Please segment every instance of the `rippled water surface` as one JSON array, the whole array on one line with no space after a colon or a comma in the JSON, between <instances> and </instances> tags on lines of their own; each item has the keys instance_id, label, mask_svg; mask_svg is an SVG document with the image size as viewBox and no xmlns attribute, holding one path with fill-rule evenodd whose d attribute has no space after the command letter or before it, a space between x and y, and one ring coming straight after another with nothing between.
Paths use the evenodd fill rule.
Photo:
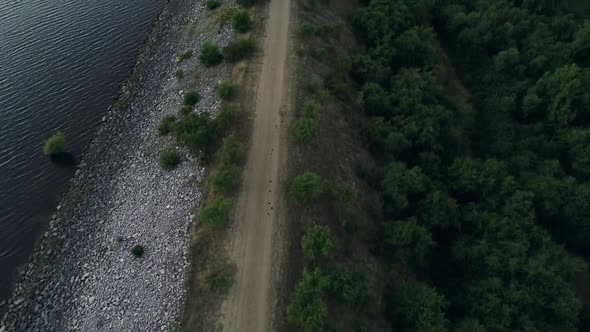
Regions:
<instances>
[{"instance_id":1,"label":"rippled water surface","mask_svg":"<svg viewBox=\"0 0 590 332\"><path fill-rule=\"evenodd\" d=\"M98 123L118 93L120 85L129 75L138 52L149 33L153 22L164 5L165 0L0 0L0 301L6 297L18 266L25 262L32 249L34 242L44 230L57 204L60 195L67 187L67 183L75 169L53 164L41 153L42 142L55 131L64 131L71 151L78 157L90 141Z\"/></svg>"}]
</instances>

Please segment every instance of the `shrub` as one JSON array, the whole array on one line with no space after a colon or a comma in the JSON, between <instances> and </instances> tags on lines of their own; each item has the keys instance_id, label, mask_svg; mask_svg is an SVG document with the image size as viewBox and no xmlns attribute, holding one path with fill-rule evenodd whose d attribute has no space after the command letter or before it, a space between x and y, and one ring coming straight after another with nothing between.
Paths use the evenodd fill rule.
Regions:
<instances>
[{"instance_id":1,"label":"shrub","mask_svg":"<svg viewBox=\"0 0 590 332\"><path fill-rule=\"evenodd\" d=\"M291 300L287 308L287 319L296 325L304 331L324 331L327 320L328 312L327 304L323 298L325 291L329 284L329 279L318 268L311 270L308 268L304 268L302 276L300 280L297 284L292 294Z\"/></svg>"},{"instance_id":2,"label":"shrub","mask_svg":"<svg viewBox=\"0 0 590 332\"><path fill-rule=\"evenodd\" d=\"M296 143L303 144L308 144L314 138L315 134L317 128L315 119L310 117L300 117L296 122L294 126L293 135L293 139Z\"/></svg>"},{"instance_id":3,"label":"shrub","mask_svg":"<svg viewBox=\"0 0 590 332\"><path fill-rule=\"evenodd\" d=\"M240 110L239 105L234 103L223 103L221 111L216 118L216 122L220 130L225 130L231 126Z\"/></svg>"},{"instance_id":4,"label":"shrub","mask_svg":"<svg viewBox=\"0 0 590 332\"><path fill-rule=\"evenodd\" d=\"M223 50L223 55L227 61L232 62L236 62L242 59L251 55L255 51L256 47L255 42L251 39L246 39L242 38L240 39L236 39L230 42Z\"/></svg>"},{"instance_id":5,"label":"shrub","mask_svg":"<svg viewBox=\"0 0 590 332\"><path fill-rule=\"evenodd\" d=\"M200 99L200 97L199 93L195 91L190 90L186 92L185 93L183 99L183 104L186 105L194 106Z\"/></svg>"},{"instance_id":6,"label":"shrub","mask_svg":"<svg viewBox=\"0 0 590 332\"><path fill-rule=\"evenodd\" d=\"M46 155L51 156L56 156L61 154L65 152L66 146L65 135L61 132L57 132L50 137L45 143L43 147L43 151Z\"/></svg>"},{"instance_id":7,"label":"shrub","mask_svg":"<svg viewBox=\"0 0 590 332\"><path fill-rule=\"evenodd\" d=\"M180 111L182 115L187 116L192 113L193 109L193 106L189 105L182 105Z\"/></svg>"},{"instance_id":8,"label":"shrub","mask_svg":"<svg viewBox=\"0 0 590 332\"><path fill-rule=\"evenodd\" d=\"M351 186L347 184L334 184L329 187L328 192L330 199L340 204L347 203L351 202L353 197L353 190Z\"/></svg>"},{"instance_id":9,"label":"shrub","mask_svg":"<svg viewBox=\"0 0 590 332\"><path fill-rule=\"evenodd\" d=\"M221 295L225 295L229 292L234 282L235 268L228 267L224 267L217 270L209 273L206 278L207 283L212 290L217 293Z\"/></svg>"},{"instance_id":10,"label":"shrub","mask_svg":"<svg viewBox=\"0 0 590 332\"><path fill-rule=\"evenodd\" d=\"M179 161L179 157L176 151L172 149L167 149L160 152L159 158L160 166L166 170L170 170L174 168L178 165Z\"/></svg>"},{"instance_id":11,"label":"shrub","mask_svg":"<svg viewBox=\"0 0 590 332\"><path fill-rule=\"evenodd\" d=\"M193 56L193 51L192 49L188 49L181 53L178 58L177 63L179 63L179 64Z\"/></svg>"},{"instance_id":12,"label":"shrub","mask_svg":"<svg viewBox=\"0 0 590 332\"><path fill-rule=\"evenodd\" d=\"M252 23L249 11L246 9L241 9L237 11L233 14L232 21L232 25L235 30L242 33L247 31L251 29Z\"/></svg>"},{"instance_id":13,"label":"shrub","mask_svg":"<svg viewBox=\"0 0 590 332\"><path fill-rule=\"evenodd\" d=\"M218 46L211 42L205 42L202 47L200 56L199 57L201 63L208 67L216 65L222 62L223 56L220 51Z\"/></svg>"},{"instance_id":14,"label":"shrub","mask_svg":"<svg viewBox=\"0 0 590 332\"><path fill-rule=\"evenodd\" d=\"M302 249L304 257L308 263L314 264L318 262L319 260L327 258L331 255L335 247L331 232L328 226L324 225L315 225L308 229L302 239Z\"/></svg>"},{"instance_id":15,"label":"shrub","mask_svg":"<svg viewBox=\"0 0 590 332\"><path fill-rule=\"evenodd\" d=\"M210 156L214 144L217 140L220 132L218 124L205 114L201 114L191 113L177 122L174 129L174 135L178 143L189 148L194 153L202 152L206 157Z\"/></svg>"},{"instance_id":16,"label":"shrub","mask_svg":"<svg viewBox=\"0 0 590 332\"><path fill-rule=\"evenodd\" d=\"M296 177L293 182L290 194L293 200L300 204L304 206L309 206L319 201L323 194L322 181L320 176L314 173L310 172L305 173Z\"/></svg>"},{"instance_id":17,"label":"shrub","mask_svg":"<svg viewBox=\"0 0 590 332\"><path fill-rule=\"evenodd\" d=\"M231 207L230 201L222 196L217 198L208 204L203 208L199 214L199 219L204 223L213 226L219 226L223 225L228 221Z\"/></svg>"},{"instance_id":18,"label":"shrub","mask_svg":"<svg viewBox=\"0 0 590 332\"><path fill-rule=\"evenodd\" d=\"M144 252L144 247L140 245L134 245L131 250L132 255L137 258L139 258L143 256Z\"/></svg>"},{"instance_id":19,"label":"shrub","mask_svg":"<svg viewBox=\"0 0 590 332\"><path fill-rule=\"evenodd\" d=\"M303 7L306 11L310 11L314 9L316 5L316 0L303 0Z\"/></svg>"},{"instance_id":20,"label":"shrub","mask_svg":"<svg viewBox=\"0 0 590 332\"><path fill-rule=\"evenodd\" d=\"M250 7L256 3L256 0L238 0L237 3L241 6L246 7Z\"/></svg>"},{"instance_id":21,"label":"shrub","mask_svg":"<svg viewBox=\"0 0 590 332\"><path fill-rule=\"evenodd\" d=\"M302 116L305 117L311 117L311 118L315 117L315 114L317 111L318 106L317 105L313 100L306 100L304 103L303 112Z\"/></svg>"},{"instance_id":22,"label":"shrub","mask_svg":"<svg viewBox=\"0 0 590 332\"><path fill-rule=\"evenodd\" d=\"M216 174L213 179L213 186L216 192L225 192L235 187L239 184L240 180L240 168L233 164L223 164L220 168Z\"/></svg>"},{"instance_id":23,"label":"shrub","mask_svg":"<svg viewBox=\"0 0 590 332\"><path fill-rule=\"evenodd\" d=\"M242 157L242 152L241 145L236 138L232 135L225 138L221 149L220 156L220 160L222 164L235 164L239 163Z\"/></svg>"},{"instance_id":24,"label":"shrub","mask_svg":"<svg viewBox=\"0 0 590 332\"><path fill-rule=\"evenodd\" d=\"M323 87L324 84L322 79L318 76L314 74L309 81L305 82L305 88L310 92L314 93L318 93L322 91Z\"/></svg>"},{"instance_id":25,"label":"shrub","mask_svg":"<svg viewBox=\"0 0 590 332\"><path fill-rule=\"evenodd\" d=\"M180 68L176 70L174 74L177 79L181 79L184 78L184 71Z\"/></svg>"},{"instance_id":26,"label":"shrub","mask_svg":"<svg viewBox=\"0 0 590 332\"><path fill-rule=\"evenodd\" d=\"M305 57L306 53L306 49L302 47L297 47L295 50L295 54L300 58L301 58Z\"/></svg>"},{"instance_id":27,"label":"shrub","mask_svg":"<svg viewBox=\"0 0 590 332\"><path fill-rule=\"evenodd\" d=\"M164 117L158 128L158 131L160 135L167 135L171 133L174 129L174 126L176 122L176 118L173 116L168 116Z\"/></svg>"},{"instance_id":28,"label":"shrub","mask_svg":"<svg viewBox=\"0 0 590 332\"><path fill-rule=\"evenodd\" d=\"M212 10L214 10L220 7L221 4L219 0L207 0L206 3L206 8L211 11Z\"/></svg>"},{"instance_id":29,"label":"shrub","mask_svg":"<svg viewBox=\"0 0 590 332\"><path fill-rule=\"evenodd\" d=\"M303 37L308 38L312 37L317 35L319 31L318 27L316 25L309 22L303 22L300 27L300 33Z\"/></svg>"},{"instance_id":30,"label":"shrub","mask_svg":"<svg viewBox=\"0 0 590 332\"><path fill-rule=\"evenodd\" d=\"M323 47L321 47L316 49L315 50L313 54L314 54L314 56L320 60L325 60L328 56L328 49Z\"/></svg>"},{"instance_id":31,"label":"shrub","mask_svg":"<svg viewBox=\"0 0 590 332\"><path fill-rule=\"evenodd\" d=\"M216 90L217 94L220 98L224 100L228 100L232 98L235 92L235 85L230 82L231 81L225 80L218 85L218 86Z\"/></svg>"}]
</instances>

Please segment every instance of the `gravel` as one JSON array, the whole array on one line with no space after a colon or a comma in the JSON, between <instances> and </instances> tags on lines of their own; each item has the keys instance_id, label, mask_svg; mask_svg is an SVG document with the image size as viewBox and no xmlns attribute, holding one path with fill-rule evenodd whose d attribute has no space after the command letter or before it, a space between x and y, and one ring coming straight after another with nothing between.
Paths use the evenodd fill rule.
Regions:
<instances>
[{"instance_id":1,"label":"gravel","mask_svg":"<svg viewBox=\"0 0 590 332\"><path fill-rule=\"evenodd\" d=\"M183 308L191 226L195 219L193 208L199 203L205 171L198 161L182 149L178 150L182 163L172 171L165 171L158 165L158 151L175 143L171 138L157 136L157 127L164 116L178 113L182 100L182 91L192 87L198 90L202 98L194 108L194 112L217 112L221 104L214 92L214 86L229 74L230 68L226 65L205 69L199 65L196 55L181 64L187 78L180 81L174 77L177 56L189 47L197 51L204 40L214 40L223 47L233 35L230 26L213 23L202 2L183 0L171 0L157 22L136 66L137 79L124 84L120 98L123 102L108 112L54 215L47 231L37 246L30 263L17 284L10 300L3 305L8 308L0 324L0 331L170 331L175 325ZM141 258L131 255L131 247L140 244L146 250ZM188 37L186 26L192 23L199 33Z\"/></svg>"}]
</instances>

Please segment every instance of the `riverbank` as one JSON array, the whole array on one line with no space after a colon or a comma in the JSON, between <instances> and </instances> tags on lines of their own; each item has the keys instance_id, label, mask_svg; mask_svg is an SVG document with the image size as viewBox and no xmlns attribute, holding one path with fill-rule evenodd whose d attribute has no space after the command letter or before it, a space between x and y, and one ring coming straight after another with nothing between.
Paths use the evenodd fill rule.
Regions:
<instances>
[{"instance_id":1,"label":"riverbank","mask_svg":"<svg viewBox=\"0 0 590 332\"><path fill-rule=\"evenodd\" d=\"M233 35L230 26L214 24L217 19L206 10L203 3L184 0L171 0L160 17L138 60L135 71L123 89L120 99L106 116L60 204L47 232L36 249L31 262L16 287L1 326L0 331L147 331L170 330L176 323L184 301L187 255L191 224L194 218L193 209L201 197L200 185L204 177L204 168L185 151L179 150L183 162L170 173L160 168L157 157L160 150L174 145L172 139L158 136L157 127L164 116L177 114L182 102L182 91L190 88L199 91L201 98L194 111L215 112L221 104L214 94L214 88L221 79L229 74L229 67L224 65L213 69L203 69L194 58L181 64L185 76L180 80L175 75L178 54L189 48L197 51L204 40L213 40L223 47ZM144 256L136 259L129 251L137 243L145 248Z\"/></svg>"}]
</instances>

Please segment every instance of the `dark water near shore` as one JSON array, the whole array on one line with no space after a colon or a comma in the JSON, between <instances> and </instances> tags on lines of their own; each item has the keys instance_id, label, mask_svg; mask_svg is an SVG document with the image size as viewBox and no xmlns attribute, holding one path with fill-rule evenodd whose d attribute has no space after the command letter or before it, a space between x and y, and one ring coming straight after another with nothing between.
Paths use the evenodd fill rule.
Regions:
<instances>
[{"instance_id":1,"label":"dark water near shore","mask_svg":"<svg viewBox=\"0 0 590 332\"><path fill-rule=\"evenodd\" d=\"M149 33L155 19L165 4L165 0L0 0L0 301L6 298L18 267L25 263L36 239L41 235L57 205L59 196L66 188L76 168L53 163L42 154L41 147L44 140L56 131L64 131L69 145L69 150L78 158L92 138L98 124L117 95L121 84L130 74L138 52Z\"/></svg>"}]
</instances>

